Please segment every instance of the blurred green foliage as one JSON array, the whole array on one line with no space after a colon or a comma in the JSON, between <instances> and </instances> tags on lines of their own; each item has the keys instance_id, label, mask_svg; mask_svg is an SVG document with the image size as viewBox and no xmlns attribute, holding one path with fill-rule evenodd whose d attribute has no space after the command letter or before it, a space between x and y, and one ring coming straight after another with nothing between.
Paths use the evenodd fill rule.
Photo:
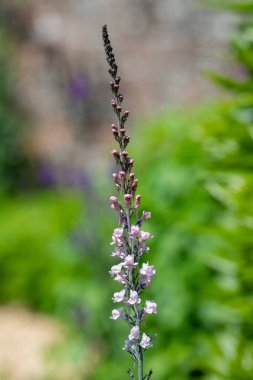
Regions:
<instances>
[{"instance_id":1,"label":"blurred green foliage","mask_svg":"<svg viewBox=\"0 0 253 380\"><path fill-rule=\"evenodd\" d=\"M13 300L19 300L36 310L46 312L57 312L57 306L56 302L61 302L59 288L66 288L67 293L69 282L75 283L85 276L88 270L87 266L80 266L80 255L74 250L70 240L70 233L76 225L82 205L81 197L54 191L56 192L46 192L6 199L1 202L1 212L4 222L1 228L0 251L0 276L1 280L0 295L1 302L7 302Z\"/></svg>"}]
</instances>

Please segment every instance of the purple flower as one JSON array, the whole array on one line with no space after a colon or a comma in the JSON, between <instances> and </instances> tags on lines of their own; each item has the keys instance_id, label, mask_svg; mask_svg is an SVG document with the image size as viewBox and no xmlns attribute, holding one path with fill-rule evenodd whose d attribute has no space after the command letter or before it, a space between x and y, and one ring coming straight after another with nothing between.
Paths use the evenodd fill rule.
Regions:
<instances>
[{"instance_id":1,"label":"purple flower","mask_svg":"<svg viewBox=\"0 0 253 380\"><path fill-rule=\"evenodd\" d=\"M145 349L153 346L152 345L150 342L151 342L151 338L147 335L144 333L143 332L142 338L140 344L140 346L144 348Z\"/></svg>"},{"instance_id":2,"label":"purple flower","mask_svg":"<svg viewBox=\"0 0 253 380\"><path fill-rule=\"evenodd\" d=\"M112 236L112 243L110 244L121 244L121 243L123 236L123 228L116 228L115 227L114 232Z\"/></svg>"},{"instance_id":3,"label":"purple flower","mask_svg":"<svg viewBox=\"0 0 253 380\"><path fill-rule=\"evenodd\" d=\"M113 309L112 312L112 314L110 318L114 320L116 320L120 318L121 316L121 314L120 309Z\"/></svg>"},{"instance_id":4,"label":"purple flower","mask_svg":"<svg viewBox=\"0 0 253 380\"><path fill-rule=\"evenodd\" d=\"M135 339L139 339L140 335L140 330L138 326L134 326L130 331L129 338L130 341Z\"/></svg>"},{"instance_id":5,"label":"purple flower","mask_svg":"<svg viewBox=\"0 0 253 380\"><path fill-rule=\"evenodd\" d=\"M130 295L128 300L127 303L132 305L137 304L138 304L142 301L141 300L139 296L137 291L131 290L130 291Z\"/></svg>"},{"instance_id":6,"label":"purple flower","mask_svg":"<svg viewBox=\"0 0 253 380\"><path fill-rule=\"evenodd\" d=\"M124 262L122 264L124 267L130 270L138 265L138 263L135 263L134 260L134 255L127 255L125 258Z\"/></svg>"},{"instance_id":7,"label":"purple flower","mask_svg":"<svg viewBox=\"0 0 253 380\"><path fill-rule=\"evenodd\" d=\"M157 314L157 304L153 301L151 301L147 300L146 302L146 306L144 307L144 311L148 314Z\"/></svg>"},{"instance_id":8,"label":"purple flower","mask_svg":"<svg viewBox=\"0 0 253 380\"><path fill-rule=\"evenodd\" d=\"M89 92L89 88L87 80L83 77L79 75L72 78L69 83L69 92L71 96L72 97L76 99L82 99L88 96Z\"/></svg>"},{"instance_id":9,"label":"purple flower","mask_svg":"<svg viewBox=\"0 0 253 380\"><path fill-rule=\"evenodd\" d=\"M153 238L153 235L152 235L148 232L141 231L140 234L140 242L143 242L151 238Z\"/></svg>"},{"instance_id":10,"label":"purple flower","mask_svg":"<svg viewBox=\"0 0 253 380\"><path fill-rule=\"evenodd\" d=\"M127 275L123 272L120 272L119 274L115 276L114 280L119 283L125 285L127 283L126 279Z\"/></svg>"},{"instance_id":11,"label":"purple flower","mask_svg":"<svg viewBox=\"0 0 253 380\"><path fill-rule=\"evenodd\" d=\"M144 221L150 218L151 218L151 212L145 211L143 211L142 216L142 220Z\"/></svg>"},{"instance_id":12,"label":"purple flower","mask_svg":"<svg viewBox=\"0 0 253 380\"><path fill-rule=\"evenodd\" d=\"M122 264L121 262L120 264L112 266L110 271L109 272L111 275L112 276L119 274L121 272Z\"/></svg>"},{"instance_id":13,"label":"purple flower","mask_svg":"<svg viewBox=\"0 0 253 380\"><path fill-rule=\"evenodd\" d=\"M137 225L133 225L131 228L131 236L135 238L135 237L139 236L140 230L140 229Z\"/></svg>"},{"instance_id":14,"label":"purple flower","mask_svg":"<svg viewBox=\"0 0 253 380\"><path fill-rule=\"evenodd\" d=\"M123 289L123 290L119 292L115 292L113 298L112 297L113 302L120 302L124 300L125 294L125 289Z\"/></svg>"}]
</instances>

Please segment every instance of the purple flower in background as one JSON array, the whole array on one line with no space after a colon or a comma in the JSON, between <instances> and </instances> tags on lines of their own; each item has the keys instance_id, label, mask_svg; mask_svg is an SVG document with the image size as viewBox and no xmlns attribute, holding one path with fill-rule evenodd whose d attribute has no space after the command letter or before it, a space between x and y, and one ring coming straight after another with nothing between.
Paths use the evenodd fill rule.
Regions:
<instances>
[{"instance_id":1,"label":"purple flower in background","mask_svg":"<svg viewBox=\"0 0 253 380\"><path fill-rule=\"evenodd\" d=\"M81 99L88 97L90 90L89 84L87 80L84 76L78 75L76 75L71 78L68 85L68 90L71 97L76 100Z\"/></svg>"}]
</instances>

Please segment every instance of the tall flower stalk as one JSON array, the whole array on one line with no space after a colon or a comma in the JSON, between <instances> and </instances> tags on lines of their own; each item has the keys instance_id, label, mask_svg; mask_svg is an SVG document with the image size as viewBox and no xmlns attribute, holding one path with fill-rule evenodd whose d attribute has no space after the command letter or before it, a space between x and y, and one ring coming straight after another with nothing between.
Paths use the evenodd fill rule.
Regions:
<instances>
[{"instance_id":1,"label":"tall flower stalk","mask_svg":"<svg viewBox=\"0 0 253 380\"><path fill-rule=\"evenodd\" d=\"M117 172L113 173L113 179L117 192L117 196L110 196L111 208L117 213L118 221L118 227L114 229L112 237L112 244L114 248L112 255L118 259L118 263L113 265L109 273L123 288L119 291L114 293L112 300L116 304L122 304L122 306L112 310L112 314L110 318L114 320L122 319L128 324L130 331L127 339L123 348L129 352L137 366L138 380L150 380L152 375L152 369L144 376L143 367L143 363L145 350L152 346L153 337L144 332L142 326L144 321L148 315L157 313L157 304L152 300L144 300L143 293L145 289L150 287L151 281L156 274L155 268L146 261L145 255L150 251L146 241L154 237L149 232L143 231L142 227L145 221L151 217L151 213L147 211L140 212L141 195L137 194L138 180L132 170L134 163L134 159L129 156L126 149L131 138L127 136L125 126L129 115L129 111L123 111L122 106L123 100L123 96L120 92L120 83L121 79L118 75L118 67L116 63L112 47L110 42L106 24L102 29L102 33L107 61L109 65L109 73L112 79L110 85L113 96L111 104L118 123L112 124L112 133L118 147L112 150L112 154L115 159L117 166ZM129 369L128 372L131 378L136 379L135 373Z\"/></svg>"}]
</instances>

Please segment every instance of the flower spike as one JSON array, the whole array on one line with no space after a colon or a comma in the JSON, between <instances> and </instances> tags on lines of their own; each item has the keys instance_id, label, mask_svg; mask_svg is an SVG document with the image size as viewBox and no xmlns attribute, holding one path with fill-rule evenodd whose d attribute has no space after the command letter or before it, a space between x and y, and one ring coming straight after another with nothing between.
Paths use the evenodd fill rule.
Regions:
<instances>
[{"instance_id":1,"label":"flower spike","mask_svg":"<svg viewBox=\"0 0 253 380\"><path fill-rule=\"evenodd\" d=\"M112 237L112 243L115 248L111 256L118 258L119 261L113 266L109 272L112 277L120 284L124 286L122 290L115 292L112 299L114 303L123 303L123 308L113 309L110 318L113 320L124 319L130 327L130 332L123 348L130 353L138 368L138 380L151 380L152 369L145 376L143 372L143 360L145 350L152 346L152 342L154 338L144 332L142 327L142 323L147 316L153 314L157 314L157 304L153 301L143 299L143 292L145 288L150 287L151 281L156 276L156 271L153 265L149 265L149 262L140 264L141 256L150 251L145 242L154 236L149 233L141 229L143 223L151 217L151 213L147 211L143 211L139 214L141 195L136 195L138 180L132 170L134 159L130 157L126 148L130 141L130 137L126 135L126 124L129 117L129 110L123 110L123 95L119 92L121 79L118 74L118 69L108 33L106 24L102 29L102 33L107 61L109 65L109 73L112 79L109 83L113 96L111 103L112 108L118 122L111 125L113 138L119 146L111 152L114 157L118 169L113 174L113 179L117 192L117 196L111 196L110 200L111 208L118 213L118 218L119 226L115 228ZM133 371L129 369L128 373L132 380L136 378ZM142 215L139 219L138 215Z\"/></svg>"}]
</instances>

